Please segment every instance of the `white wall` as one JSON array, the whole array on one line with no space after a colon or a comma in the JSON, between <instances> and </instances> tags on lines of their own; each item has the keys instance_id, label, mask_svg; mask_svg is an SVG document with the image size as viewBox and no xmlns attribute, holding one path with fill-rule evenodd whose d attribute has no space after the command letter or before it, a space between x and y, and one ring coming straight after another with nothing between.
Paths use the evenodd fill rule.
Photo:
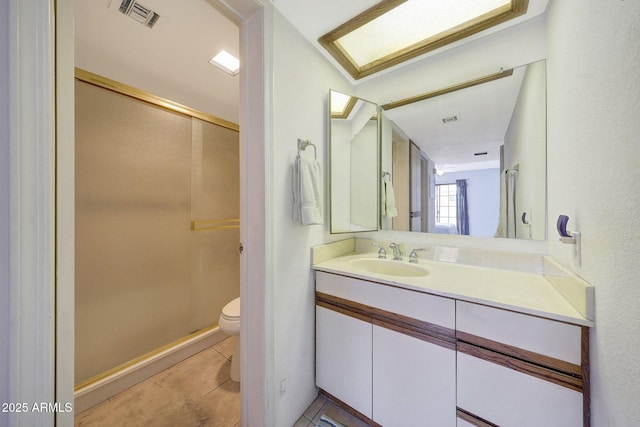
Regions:
<instances>
[{"instance_id":1,"label":"white wall","mask_svg":"<svg viewBox=\"0 0 640 427\"><path fill-rule=\"evenodd\" d=\"M328 110L327 104L329 90L334 89L350 95L354 91L346 81L279 13L274 12L273 80L273 145L272 149L273 193L266 196L272 200L274 224L274 247L267 254L267 262L272 264L274 274L273 305L274 356L275 364L275 388L276 426L291 427L316 396L315 381L315 343L314 276L310 268L310 248L326 241L344 239L345 235L332 236L328 235L328 212L325 212L325 225L303 226L291 220L292 200L292 179L291 166L297 153L297 138L307 139L316 145L319 160L324 167L326 183ZM287 389L283 392L279 391L283 379Z\"/></svg>"},{"instance_id":2,"label":"white wall","mask_svg":"<svg viewBox=\"0 0 640 427\"><path fill-rule=\"evenodd\" d=\"M351 224L368 228L377 228L379 220L378 215L378 193L372 185L378 178L378 125L376 121L368 120L351 141L350 163L351 209Z\"/></svg>"},{"instance_id":3,"label":"white wall","mask_svg":"<svg viewBox=\"0 0 640 427\"><path fill-rule=\"evenodd\" d=\"M469 218L469 233L471 236L486 237L494 237L498 224L500 193L499 189L500 183L500 173L499 169L487 169L485 170L477 170L445 173L441 176L436 176L436 184L452 184L459 179L467 179L467 191Z\"/></svg>"},{"instance_id":4,"label":"white wall","mask_svg":"<svg viewBox=\"0 0 640 427\"><path fill-rule=\"evenodd\" d=\"M527 66L515 107L504 140L504 167L510 169L518 166L519 170L516 180L516 237L521 238L532 238L540 240L545 239L546 227L546 209L545 204L540 202L545 200L546 156L546 134L545 61L540 61ZM523 212L527 213L530 225L523 224L520 218Z\"/></svg>"},{"instance_id":5,"label":"white wall","mask_svg":"<svg viewBox=\"0 0 640 427\"><path fill-rule=\"evenodd\" d=\"M327 166L326 170L328 179L329 171L328 166L331 162L331 178L330 183L331 187L330 191L331 203L328 197L324 209L329 210L331 204L341 207L330 211L331 221L330 225L335 230L349 230L351 227L351 187L350 183L351 159L351 128L349 120L341 120L333 119L331 122L331 128L330 132L332 141L331 155L331 159L326 162Z\"/></svg>"},{"instance_id":6,"label":"white wall","mask_svg":"<svg viewBox=\"0 0 640 427\"><path fill-rule=\"evenodd\" d=\"M8 382L9 362L8 346L9 332L9 282L10 278L9 265L9 142L9 113L7 100L9 95L9 34L8 3L3 1L0 5L0 99L4 100L0 104L0 344L0 393L0 402L9 402ZM0 425L8 425L8 414L0 412Z\"/></svg>"},{"instance_id":7,"label":"white wall","mask_svg":"<svg viewBox=\"0 0 640 427\"><path fill-rule=\"evenodd\" d=\"M640 150L637 145L640 134L640 49L640 1L567 0L552 0L548 13L548 105L549 249L552 256L573 269L596 288L596 327L591 332L591 378L593 426L640 426L640 356L640 295L638 257L640 250L640 223L637 218L640 201ZM555 220L560 213L570 215L569 229L582 232L582 267L574 266L571 247L558 242L554 228Z\"/></svg>"}]
</instances>

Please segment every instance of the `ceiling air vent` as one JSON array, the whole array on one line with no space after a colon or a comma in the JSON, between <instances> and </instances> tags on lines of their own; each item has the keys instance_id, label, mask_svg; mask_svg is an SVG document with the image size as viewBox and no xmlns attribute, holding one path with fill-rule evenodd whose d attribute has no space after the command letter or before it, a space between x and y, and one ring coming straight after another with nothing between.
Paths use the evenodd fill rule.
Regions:
<instances>
[{"instance_id":1,"label":"ceiling air vent","mask_svg":"<svg viewBox=\"0 0 640 427\"><path fill-rule=\"evenodd\" d=\"M118 10L122 13L130 17L136 21L150 28L152 28L159 19L160 15L139 3L135 0L119 0L113 3L120 3Z\"/></svg>"}]
</instances>

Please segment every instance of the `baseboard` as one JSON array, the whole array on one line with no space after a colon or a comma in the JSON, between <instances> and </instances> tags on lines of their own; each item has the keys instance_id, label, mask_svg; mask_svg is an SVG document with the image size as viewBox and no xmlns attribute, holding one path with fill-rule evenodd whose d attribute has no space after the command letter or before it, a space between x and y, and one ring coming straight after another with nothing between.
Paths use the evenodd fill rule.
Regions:
<instances>
[{"instance_id":1,"label":"baseboard","mask_svg":"<svg viewBox=\"0 0 640 427\"><path fill-rule=\"evenodd\" d=\"M217 343L229 337L217 327L205 330L164 349L154 353L109 375L87 384L77 389L74 394L75 402L73 411L77 414L84 411L141 382L148 378Z\"/></svg>"}]
</instances>

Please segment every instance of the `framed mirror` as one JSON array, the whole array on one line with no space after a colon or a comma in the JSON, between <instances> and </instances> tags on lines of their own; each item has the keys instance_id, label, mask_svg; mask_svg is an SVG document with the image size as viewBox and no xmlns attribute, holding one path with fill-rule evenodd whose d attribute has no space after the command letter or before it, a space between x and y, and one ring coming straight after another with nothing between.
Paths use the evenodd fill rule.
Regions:
<instances>
[{"instance_id":1,"label":"framed mirror","mask_svg":"<svg viewBox=\"0 0 640 427\"><path fill-rule=\"evenodd\" d=\"M458 85L394 102L382 106L381 173L383 177L383 193L390 188L395 199L395 211L387 216L383 205L381 219L382 229L463 235L542 240L546 238L546 62L540 61Z\"/></svg>"},{"instance_id":2,"label":"framed mirror","mask_svg":"<svg viewBox=\"0 0 640 427\"><path fill-rule=\"evenodd\" d=\"M331 234L361 231L375 231L379 229L380 207L379 197L380 143L379 134L380 128L377 104L332 90L329 94L329 160L330 182L330 230Z\"/></svg>"}]
</instances>

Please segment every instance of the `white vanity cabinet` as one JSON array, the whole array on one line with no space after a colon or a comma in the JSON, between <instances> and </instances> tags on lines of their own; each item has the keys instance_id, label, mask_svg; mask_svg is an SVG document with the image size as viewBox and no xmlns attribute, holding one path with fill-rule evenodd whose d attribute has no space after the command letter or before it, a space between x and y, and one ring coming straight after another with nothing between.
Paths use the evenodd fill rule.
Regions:
<instances>
[{"instance_id":1,"label":"white vanity cabinet","mask_svg":"<svg viewBox=\"0 0 640 427\"><path fill-rule=\"evenodd\" d=\"M329 392L335 397L367 417L371 419L372 371L372 360L371 356L372 342L372 324L317 305L316 310L316 383L318 387Z\"/></svg>"},{"instance_id":2,"label":"white vanity cabinet","mask_svg":"<svg viewBox=\"0 0 640 427\"><path fill-rule=\"evenodd\" d=\"M589 327L484 305L321 271L316 271L317 349L316 369L317 383L324 394L374 426L500 427L586 427L590 426L589 407Z\"/></svg>"},{"instance_id":3,"label":"white vanity cabinet","mask_svg":"<svg viewBox=\"0 0 640 427\"><path fill-rule=\"evenodd\" d=\"M497 425L505 427L511 426L580 427L589 425L588 328L533 316L457 300L457 400L459 425Z\"/></svg>"},{"instance_id":4,"label":"white vanity cabinet","mask_svg":"<svg viewBox=\"0 0 640 427\"><path fill-rule=\"evenodd\" d=\"M381 426L432 426L443 427L456 426L455 362L455 300L324 272L317 272L316 279L316 382L325 394L357 411L359 416Z\"/></svg>"},{"instance_id":5,"label":"white vanity cabinet","mask_svg":"<svg viewBox=\"0 0 640 427\"><path fill-rule=\"evenodd\" d=\"M383 426L456 426L455 389L455 351L409 335L373 325L373 420Z\"/></svg>"}]
</instances>

